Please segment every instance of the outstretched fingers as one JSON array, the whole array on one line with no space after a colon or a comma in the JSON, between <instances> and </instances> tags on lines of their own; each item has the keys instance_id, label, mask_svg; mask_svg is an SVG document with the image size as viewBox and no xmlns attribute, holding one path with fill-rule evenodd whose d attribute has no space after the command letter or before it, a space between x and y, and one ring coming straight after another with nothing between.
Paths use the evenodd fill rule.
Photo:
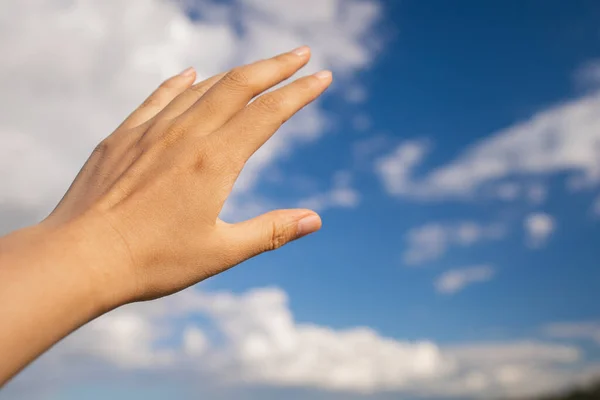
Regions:
<instances>
[{"instance_id":1,"label":"outstretched fingers","mask_svg":"<svg viewBox=\"0 0 600 400\"><path fill-rule=\"evenodd\" d=\"M290 52L279 55L275 57L232 69L212 87L193 105L185 113L181 115L179 123L196 131L211 132L219 128L248 104L255 96L289 78L307 63L310 58L310 49L304 46Z\"/></svg>"},{"instance_id":2,"label":"outstretched fingers","mask_svg":"<svg viewBox=\"0 0 600 400\"><path fill-rule=\"evenodd\" d=\"M193 105L215 84L227 74L225 73L221 73L195 84L180 94L167 105L157 116L158 119L173 119L179 116L189 109Z\"/></svg>"},{"instance_id":3,"label":"outstretched fingers","mask_svg":"<svg viewBox=\"0 0 600 400\"><path fill-rule=\"evenodd\" d=\"M185 91L192 85L196 78L196 71L190 67L179 74L163 82L136 110L120 125L119 129L130 129L143 124L153 118L167 106L172 100Z\"/></svg>"},{"instance_id":4,"label":"outstretched fingers","mask_svg":"<svg viewBox=\"0 0 600 400\"><path fill-rule=\"evenodd\" d=\"M249 157L269 139L281 126L285 122L304 107L316 99L328 88L332 81L332 75L330 71L322 71L313 75L301 78L279 89L262 95L240 112L219 130L212 135L218 135L217 141L224 143L225 150L234 153L241 158L241 162L245 163Z\"/></svg>"}]
</instances>

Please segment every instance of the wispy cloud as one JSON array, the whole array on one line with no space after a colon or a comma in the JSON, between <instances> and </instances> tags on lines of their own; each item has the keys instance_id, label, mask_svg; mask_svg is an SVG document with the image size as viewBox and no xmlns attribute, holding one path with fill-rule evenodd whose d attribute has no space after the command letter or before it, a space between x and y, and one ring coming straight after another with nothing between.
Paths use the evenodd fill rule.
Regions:
<instances>
[{"instance_id":1,"label":"wispy cloud","mask_svg":"<svg viewBox=\"0 0 600 400\"><path fill-rule=\"evenodd\" d=\"M508 181L566 172L571 174L570 187L575 188L587 185L597 185L600 179L600 115L597 111L600 107L600 94L596 93L561 104L535 114L528 120L509 127L475 142L452 162L432 170L419 177L416 172L431 146L414 141L402 143L395 150L378 161L376 169L388 192L393 195L421 200L466 199L480 194L485 189Z\"/></svg>"},{"instance_id":2,"label":"wispy cloud","mask_svg":"<svg viewBox=\"0 0 600 400\"><path fill-rule=\"evenodd\" d=\"M340 171L333 177L333 184L331 188L324 192L315 194L303 199L298 202L298 207L307 208L317 211L322 211L331 208L353 208L357 207L360 201L360 194L352 185L352 174L347 171Z\"/></svg>"},{"instance_id":3,"label":"wispy cloud","mask_svg":"<svg viewBox=\"0 0 600 400\"><path fill-rule=\"evenodd\" d=\"M444 255L451 247L468 247L474 245L479 242L498 240L504 237L505 233L505 228L500 224L483 225L473 221L464 221L452 223L443 223L435 222L411 229L406 235L406 248L403 254L403 259L406 264L411 265L417 265L438 259Z\"/></svg>"},{"instance_id":4,"label":"wispy cloud","mask_svg":"<svg viewBox=\"0 0 600 400\"><path fill-rule=\"evenodd\" d=\"M491 280L495 274L495 270L492 266L486 265L469 267L447 271L436 279L435 284L436 289L439 293L446 294L454 294L473 284L486 282Z\"/></svg>"}]
</instances>

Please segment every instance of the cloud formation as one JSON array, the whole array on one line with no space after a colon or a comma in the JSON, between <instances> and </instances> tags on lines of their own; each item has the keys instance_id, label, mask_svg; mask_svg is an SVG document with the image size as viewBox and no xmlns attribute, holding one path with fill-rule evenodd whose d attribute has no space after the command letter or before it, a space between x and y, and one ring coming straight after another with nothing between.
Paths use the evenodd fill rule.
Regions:
<instances>
[{"instance_id":1,"label":"cloud formation","mask_svg":"<svg viewBox=\"0 0 600 400\"><path fill-rule=\"evenodd\" d=\"M83 373L87 367L89 374L97 374L100 365L125 371L159 372L163 381L171 374L188 373L195 377L227 385L247 384L286 387L308 387L353 393L372 393L385 391L430 396L480 397L484 395L522 395L560 388L596 370L597 366L584 363L578 347L528 340L474 343L446 346L427 340L407 341L386 337L367 327L336 329L325 326L297 322L290 310L286 293L279 288L263 288L240 294L226 292L203 292L191 289L158 301L126 306L102 317L83 328L57 346L35 366L39 370L52 369L53 373L64 372L67 377ZM27 374L23 374L13 385L26 384ZM86 360L83 367L77 360Z\"/></svg>"},{"instance_id":2,"label":"cloud formation","mask_svg":"<svg viewBox=\"0 0 600 400\"><path fill-rule=\"evenodd\" d=\"M360 195L356 189L352 186L352 175L347 171L339 171L334 177L332 187L325 192L315 194L302 200L298 203L298 207L312 209L316 211L322 211L329 208L355 208L360 203Z\"/></svg>"},{"instance_id":3,"label":"cloud formation","mask_svg":"<svg viewBox=\"0 0 600 400\"><path fill-rule=\"evenodd\" d=\"M436 168L420 176L416 175L416 170L424 159L431 146L424 142L412 141L399 144L393 152L380 158L376 164L376 170L388 192L392 195L420 200L468 199L481 194L487 189L518 179L533 178L560 173L570 173L569 186L573 188L595 185L600 181L600 115L597 111L600 107L600 93L596 93L558 105L533 115L530 119L494 133L474 143L449 163ZM534 198L541 197L534 193Z\"/></svg>"},{"instance_id":4,"label":"cloud formation","mask_svg":"<svg viewBox=\"0 0 600 400\"><path fill-rule=\"evenodd\" d=\"M381 46L374 25L380 19L381 7L377 1L345 0L313 1L314 5L289 1L275 3L261 0L239 0L223 3L208 0L180 1L153 0L117 1L8 0L3 2L0 22L4 33L0 39L0 52L11 55L0 66L0 105L2 112L0 127L0 182L3 188L0 198L0 208L21 207L34 221L46 215L58 201L96 144L113 130L161 81L191 65L197 69L200 78L205 78L240 64L263 58L307 44L312 46L313 59L303 74L327 68L333 69L338 82L351 84L359 91L361 87L353 78L355 72L369 67ZM236 195L254 203L253 191L264 170L299 145L315 140L325 132L329 119L318 103L302 111L301 123L292 118L248 163L235 189ZM224 212L237 220L236 207L228 206Z\"/></svg>"},{"instance_id":5,"label":"cloud formation","mask_svg":"<svg viewBox=\"0 0 600 400\"><path fill-rule=\"evenodd\" d=\"M463 221L454 223L431 223L418 227L412 228L406 235L406 248L403 254L403 261L408 265L417 265L432 261L440 258L452 247L468 247L480 242L498 240L504 237L505 233L505 229L502 225L498 224L483 225L473 221Z\"/></svg>"},{"instance_id":6,"label":"cloud formation","mask_svg":"<svg viewBox=\"0 0 600 400\"><path fill-rule=\"evenodd\" d=\"M495 274L495 270L492 266L486 265L469 267L447 271L436 279L435 284L436 289L439 293L446 294L453 294L462 290L466 287L473 284L485 282L491 280Z\"/></svg>"}]
</instances>

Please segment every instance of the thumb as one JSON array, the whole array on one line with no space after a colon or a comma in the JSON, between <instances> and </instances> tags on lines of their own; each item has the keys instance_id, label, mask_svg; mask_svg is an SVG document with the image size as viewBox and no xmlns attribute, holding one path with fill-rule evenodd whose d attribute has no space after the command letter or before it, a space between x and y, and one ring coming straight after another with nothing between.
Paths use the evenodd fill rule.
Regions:
<instances>
[{"instance_id":1,"label":"thumb","mask_svg":"<svg viewBox=\"0 0 600 400\"><path fill-rule=\"evenodd\" d=\"M294 240L320 230L322 223L320 217L313 211L305 209L289 209L272 211L246 221L228 226L226 239L229 244L228 249L236 249L235 253L239 263L264 252L274 250Z\"/></svg>"}]
</instances>

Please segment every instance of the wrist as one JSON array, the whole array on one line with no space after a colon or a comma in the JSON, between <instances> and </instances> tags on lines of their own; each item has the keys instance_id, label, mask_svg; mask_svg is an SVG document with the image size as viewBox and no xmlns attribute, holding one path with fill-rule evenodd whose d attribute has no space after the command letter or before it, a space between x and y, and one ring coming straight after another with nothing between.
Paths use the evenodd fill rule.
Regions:
<instances>
[{"instance_id":1,"label":"wrist","mask_svg":"<svg viewBox=\"0 0 600 400\"><path fill-rule=\"evenodd\" d=\"M128 290L124 287L127 280L117 275L127 269L127 262L121 259L115 245L111 246L105 235L94 235L96 224L89 220L75 220L62 224L54 224L50 218L38 224L16 231L0 239L0 257L8 260L2 265L19 265L21 275L29 275L45 279L67 298L72 298L74 307L83 312L82 317L90 320L121 305L126 302Z\"/></svg>"},{"instance_id":2,"label":"wrist","mask_svg":"<svg viewBox=\"0 0 600 400\"><path fill-rule=\"evenodd\" d=\"M131 258L127 247L122 238L102 216L90 213L64 224L56 226L53 230L51 245L59 249L66 259L65 263L70 272L76 274L81 282L86 288L86 294L97 316L132 301L134 297L136 280L133 279ZM44 225L51 220L46 220L41 225Z\"/></svg>"}]
</instances>

